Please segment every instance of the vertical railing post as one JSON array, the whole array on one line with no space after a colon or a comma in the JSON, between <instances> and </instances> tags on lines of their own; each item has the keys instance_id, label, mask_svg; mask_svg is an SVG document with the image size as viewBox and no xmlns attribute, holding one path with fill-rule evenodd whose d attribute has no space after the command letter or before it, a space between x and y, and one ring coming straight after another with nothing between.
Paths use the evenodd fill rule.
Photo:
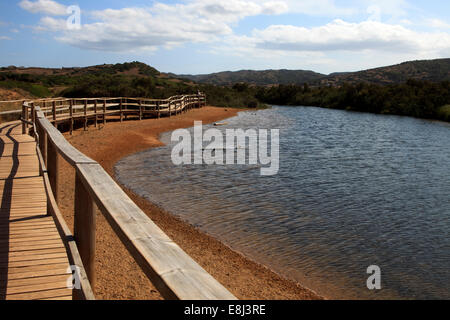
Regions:
<instances>
[{"instance_id":1,"label":"vertical railing post","mask_svg":"<svg viewBox=\"0 0 450 320\"><path fill-rule=\"evenodd\" d=\"M106 125L106 99L104 99L103 102L103 124Z\"/></svg>"},{"instance_id":2,"label":"vertical railing post","mask_svg":"<svg viewBox=\"0 0 450 320\"><path fill-rule=\"evenodd\" d=\"M73 101L72 98L69 102L69 106L70 122L70 135L73 135L74 124L73 115Z\"/></svg>"},{"instance_id":3,"label":"vertical railing post","mask_svg":"<svg viewBox=\"0 0 450 320\"><path fill-rule=\"evenodd\" d=\"M30 105L31 107L31 120L34 124L35 122L35 106L33 101ZM37 136L35 134L37 133L33 132L33 137Z\"/></svg>"},{"instance_id":4,"label":"vertical railing post","mask_svg":"<svg viewBox=\"0 0 450 320\"><path fill-rule=\"evenodd\" d=\"M143 115L142 102L143 101L139 100L139 120L142 120Z\"/></svg>"},{"instance_id":5,"label":"vertical railing post","mask_svg":"<svg viewBox=\"0 0 450 320\"><path fill-rule=\"evenodd\" d=\"M123 101L121 97L120 100L120 122L123 122Z\"/></svg>"},{"instance_id":6,"label":"vertical railing post","mask_svg":"<svg viewBox=\"0 0 450 320\"><path fill-rule=\"evenodd\" d=\"M49 138L48 134L47 137L47 167L48 175L53 194L56 202L58 202L58 189L59 173L58 175L59 169L59 164L58 153L56 148Z\"/></svg>"},{"instance_id":7,"label":"vertical railing post","mask_svg":"<svg viewBox=\"0 0 450 320\"><path fill-rule=\"evenodd\" d=\"M40 124L39 120L37 120L36 125L37 131L38 129L39 139L39 146L43 159L45 165L47 166L47 135L45 131Z\"/></svg>"},{"instance_id":8,"label":"vertical railing post","mask_svg":"<svg viewBox=\"0 0 450 320\"><path fill-rule=\"evenodd\" d=\"M29 108L27 104L25 107L25 111L26 129L25 134L26 134L30 133L28 131L29 124L28 126L29 116Z\"/></svg>"},{"instance_id":9,"label":"vertical railing post","mask_svg":"<svg viewBox=\"0 0 450 320\"><path fill-rule=\"evenodd\" d=\"M172 114L171 107L171 101L167 102L169 103L169 116L170 118Z\"/></svg>"},{"instance_id":10,"label":"vertical railing post","mask_svg":"<svg viewBox=\"0 0 450 320\"><path fill-rule=\"evenodd\" d=\"M161 104L159 100L156 102L158 114L158 118L162 117L161 116L161 110L160 112L161 106L160 106Z\"/></svg>"},{"instance_id":11,"label":"vertical railing post","mask_svg":"<svg viewBox=\"0 0 450 320\"><path fill-rule=\"evenodd\" d=\"M52 116L54 124L54 125L57 129L56 114L56 101L53 101L52 104Z\"/></svg>"},{"instance_id":12,"label":"vertical railing post","mask_svg":"<svg viewBox=\"0 0 450 320\"><path fill-rule=\"evenodd\" d=\"M97 110L97 100L94 101L94 105L95 121L95 128L99 127L98 126Z\"/></svg>"},{"instance_id":13,"label":"vertical railing post","mask_svg":"<svg viewBox=\"0 0 450 320\"><path fill-rule=\"evenodd\" d=\"M75 181L75 200L74 207L75 211L74 218L74 236L88 278L92 288L94 289L96 280L95 273L95 233L96 225L95 206L93 200L84 186L82 181L78 172L77 171Z\"/></svg>"},{"instance_id":14,"label":"vertical railing post","mask_svg":"<svg viewBox=\"0 0 450 320\"><path fill-rule=\"evenodd\" d=\"M25 120L25 114L26 110L25 101L23 101L22 106L22 119ZM26 134L26 123L22 121L22 134Z\"/></svg>"},{"instance_id":15,"label":"vertical railing post","mask_svg":"<svg viewBox=\"0 0 450 320\"><path fill-rule=\"evenodd\" d=\"M84 131L88 130L87 129L87 99L84 99Z\"/></svg>"}]
</instances>

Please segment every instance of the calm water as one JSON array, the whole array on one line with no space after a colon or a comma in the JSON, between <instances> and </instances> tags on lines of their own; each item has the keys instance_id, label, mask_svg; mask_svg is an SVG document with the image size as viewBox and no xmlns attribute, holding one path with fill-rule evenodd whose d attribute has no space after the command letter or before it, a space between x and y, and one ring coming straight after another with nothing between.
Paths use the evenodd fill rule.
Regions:
<instances>
[{"instance_id":1,"label":"calm water","mask_svg":"<svg viewBox=\"0 0 450 320\"><path fill-rule=\"evenodd\" d=\"M115 168L120 181L138 193L252 258L330 298L353 298L450 299L450 125L441 123L404 117L386 116L304 107L276 107L264 111L241 113L219 129L236 128L280 128L280 170L278 176L262 177L258 166L189 166L175 167L171 161L170 133L162 136L168 146L139 153L122 160ZM375 292L367 290L366 285L368 265L379 265L382 272L382 290Z\"/></svg>"}]
</instances>

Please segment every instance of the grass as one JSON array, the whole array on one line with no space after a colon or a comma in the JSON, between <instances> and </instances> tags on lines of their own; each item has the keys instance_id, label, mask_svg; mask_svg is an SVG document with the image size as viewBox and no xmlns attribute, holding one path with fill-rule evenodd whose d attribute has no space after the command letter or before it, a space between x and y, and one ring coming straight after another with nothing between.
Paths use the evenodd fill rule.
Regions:
<instances>
[{"instance_id":1,"label":"grass","mask_svg":"<svg viewBox=\"0 0 450 320\"><path fill-rule=\"evenodd\" d=\"M5 81L0 82L0 86L6 89L12 89L19 88L24 90L36 97L45 98L43 97L48 97L52 96L52 94L48 88L40 84L24 82L21 81L7 80Z\"/></svg>"}]
</instances>

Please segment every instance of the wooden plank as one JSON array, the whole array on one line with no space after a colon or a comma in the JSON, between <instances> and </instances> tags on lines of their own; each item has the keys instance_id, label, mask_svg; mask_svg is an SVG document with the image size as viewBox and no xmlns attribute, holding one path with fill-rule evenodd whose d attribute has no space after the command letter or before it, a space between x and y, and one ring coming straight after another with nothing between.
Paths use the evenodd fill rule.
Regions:
<instances>
[{"instance_id":1,"label":"wooden plank","mask_svg":"<svg viewBox=\"0 0 450 320\"><path fill-rule=\"evenodd\" d=\"M2 238L6 238L7 237L13 241L10 242L13 242L19 240L28 240L28 241L33 238L43 239L44 238L50 237L59 236L57 230L52 229L50 230L44 230L40 232L32 232L28 231L28 232L21 233L13 232L15 233L8 232L7 234L3 234Z\"/></svg>"},{"instance_id":2,"label":"wooden plank","mask_svg":"<svg viewBox=\"0 0 450 320\"><path fill-rule=\"evenodd\" d=\"M72 300L72 295L68 295L70 296L53 297L52 298L40 299L42 300L53 300L57 301Z\"/></svg>"},{"instance_id":3,"label":"wooden plank","mask_svg":"<svg viewBox=\"0 0 450 320\"><path fill-rule=\"evenodd\" d=\"M61 272L62 270L65 272L68 270L69 266L67 263L52 263L54 264L40 265L31 266L17 267L13 267L8 269L8 277L11 277L12 275L16 275L15 278L18 278L25 274L27 274L27 275L43 271L59 270L57 271Z\"/></svg>"},{"instance_id":4,"label":"wooden plank","mask_svg":"<svg viewBox=\"0 0 450 320\"><path fill-rule=\"evenodd\" d=\"M14 242L12 243L8 241L2 242L4 241L0 241L0 248L7 247L8 245L11 250L18 249L20 249L24 247L42 245L49 245L62 243L63 242L59 239L45 239L41 240L35 240L31 242L26 243Z\"/></svg>"},{"instance_id":5,"label":"wooden plank","mask_svg":"<svg viewBox=\"0 0 450 320\"><path fill-rule=\"evenodd\" d=\"M12 233L17 232L23 231L25 232L29 230L38 230L36 231L49 229L53 230L54 226L55 225L51 223L45 224L35 224L31 223L27 225L22 225L14 226L16 225L6 226L0 226L0 230L2 230L6 229L5 233L6 232Z\"/></svg>"},{"instance_id":6,"label":"wooden plank","mask_svg":"<svg viewBox=\"0 0 450 320\"><path fill-rule=\"evenodd\" d=\"M55 241L57 242L53 242L45 244L41 244L33 245L35 244L28 245L24 245L17 247L18 246L12 247L4 246L0 246L0 252L12 252L25 251L39 249L61 248L64 248L63 242L59 241Z\"/></svg>"},{"instance_id":7,"label":"wooden plank","mask_svg":"<svg viewBox=\"0 0 450 320\"><path fill-rule=\"evenodd\" d=\"M43 299L54 298L60 296L66 296L69 290L70 289L64 288L65 289L60 288L62 289L45 290L27 293L15 294L8 294L6 298L8 300L32 300Z\"/></svg>"},{"instance_id":8,"label":"wooden plank","mask_svg":"<svg viewBox=\"0 0 450 320\"><path fill-rule=\"evenodd\" d=\"M55 258L43 260L33 260L21 261L9 262L3 263L5 262L0 261L0 266L5 266L5 265L9 268L32 266L41 265L48 265L62 263L68 263L67 257L63 257L65 258Z\"/></svg>"},{"instance_id":9,"label":"wooden plank","mask_svg":"<svg viewBox=\"0 0 450 320\"><path fill-rule=\"evenodd\" d=\"M14 236L33 235L49 234L53 233L58 234L57 228L53 226L49 226L51 227L41 229L37 229L35 228L27 230L10 230L8 233L9 235L13 237Z\"/></svg>"},{"instance_id":10,"label":"wooden plank","mask_svg":"<svg viewBox=\"0 0 450 320\"><path fill-rule=\"evenodd\" d=\"M18 256L9 256L8 258L8 262L30 261L41 260L63 258L67 257L67 256L66 252L62 252L57 253L37 254Z\"/></svg>"},{"instance_id":11,"label":"wooden plank","mask_svg":"<svg viewBox=\"0 0 450 320\"><path fill-rule=\"evenodd\" d=\"M0 274L0 281L6 281L26 279L51 276L63 275L67 276L72 274L70 270L68 265L63 265L65 266L58 267L58 265L52 265L46 270L42 270L26 271L28 272L22 271L18 273L8 274Z\"/></svg>"},{"instance_id":12,"label":"wooden plank","mask_svg":"<svg viewBox=\"0 0 450 320\"><path fill-rule=\"evenodd\" d=\"M46 235L43 237L39 235L35 236L30 236L23 238L16 238L10 237L6 242L12 245L13 244L18 244L22 242L29 243L46 242L49 240L60 240L60 238L59 234L49 234L51 235ZM5 242L2 240L4 239L0 239L0 244Z\"/></svg>"},{"instance_id":13,"label":"wooden plank","mask_svg":"<svg viewBox=\"0 0 450 320\"><path fill-rule=\"evenodd\" d=\"M5 136L0 136L0 143L3 144L10 144L25 143L34 142L34 140L31 136L25 135L9 135Z\"/></svg>"},{"instance_id":14,"label":"wooden plank","mask_svg":"<svg viewBox=\"0 0 450 320\"><path fill-rule=\"evenodd\" d=\"M68 282L67 281L70 275L66 274L60 275L53 275L27 278L23 279L9 279L7 286L7 291L11 288L17 288L17 291L27 292L34 291L33 289L23 288L43 284L52 284L64 282Z\"/></svg>"},{"instance_id":15,"label":"wooden plank","mask_svg":"<svg viewBox=\"0 0 450 320\"><path fill-rule=\"evenodd\" d=\"M9 253L9 257L18 257L25 256L42 255L58 253L66 253L65 249L57 248L53 249L49 249L33 250L17 252L11 252Z\"/></svg>"},{"instance_id":16,"label":"wooden plank","mask_svg":"<svg viewBox=\"0 0 450 320\"><path fill-rule=\"evenodd\" d=\"M44 227L46 228L55 225L50 221L49 221L47 216L42 216L38 219L33 221L12 221L14 222L7 221L6 224L1 226L3 228L9 228L9 230L20 230L29 228L30 226L33 227L40 228Z\"/></svg>"},{"instance_id":17,"label":"wooden plank","mask_svg":"<svg viewBox=\"0 0 450 320\"><path fill-rule=\"evenodd\" d=\"M54 225L52 217L47 216L43 216L33 221L24 221L8 222L8 225L12 228L17 227L21 227L33 225L37 226L44 225ZM41 213L41 209L40 209L36 211Z\"/></svg>"},{"instance_id":18,"label":"wooden plank","mask_svg":"<svg viewBox=\"0 0 450 320\"><path fill-rule=\"evenodd\" d=\"M24 286L10 287L7 288L7 296L18 294L28 293L32 293L41 291L46 290L63 289L70 290L68 289L67 288L67 276L66 279L55 282L38 284L32 284Z\"/></svg>"}]
</instances>

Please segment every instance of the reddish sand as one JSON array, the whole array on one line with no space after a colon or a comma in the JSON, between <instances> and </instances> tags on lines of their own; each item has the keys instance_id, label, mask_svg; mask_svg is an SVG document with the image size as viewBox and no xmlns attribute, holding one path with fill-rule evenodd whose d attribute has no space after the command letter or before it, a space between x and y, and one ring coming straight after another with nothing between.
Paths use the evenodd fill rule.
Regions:
<instances>
[{"instance_id":1,"label":"reddish sand","mask_svg":"<svg viewBox=\"0 0 450 320\"><path fill-rule=\"evenodd\" d=\"M253 262L216 240L124 188L127 193L143 211L183 249L206 270L240 299L264 300L269 299L321 299L318 295L294 282L283 278L263 266ZM96 130L92 125L87 132L78 129L73 136L65 134L69 142L85 154L99 162L109 174L113 176L113 168L117 161L126 156L152 147L161 146L159 135L164 132L193 126L194 120L201 120L206 124L234 116L241 110L210 107L200 108L172 118L140 120L130 120L123 122L110 122ZM97 216L96 269L97 277L95 291L97 299L161 299L160 295L143 273L99 212ZM74 170L61 159L61 188L59 189L60 207L68 223L72 228L73 216Z\"/></svg>"}]
</instances>

